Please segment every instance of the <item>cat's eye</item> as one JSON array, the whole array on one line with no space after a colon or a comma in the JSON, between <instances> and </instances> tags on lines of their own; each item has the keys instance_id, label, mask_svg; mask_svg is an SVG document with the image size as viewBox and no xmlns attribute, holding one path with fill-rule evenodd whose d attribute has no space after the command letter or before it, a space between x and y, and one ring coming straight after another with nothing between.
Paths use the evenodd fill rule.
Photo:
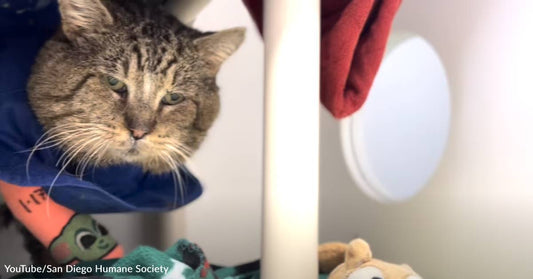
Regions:
<instances>
[{"instance_id":1,"label":"cat's eye","mask_svg":"<svg viewBox=\"0 0 533 279\"><path fill-rule=\"evenodd\" d=\"M109 88L122 96L123 95L127 93L127 87L125 83L121 81L114 77L110 76L106 76L106 81Z\"/></svg>"},{"instance_id":2,"label":"cat's eye","mask_svg":"<svg viewBox=\"0 0 533 279\"><path fill-rule=\"evenodd\" d=\"M176 105L184 101L185 100L185 96L184 95L179 93L169 92L169 93L165 95L162 99L162 103L166 105Z\"/></svg>"}]
</instances>

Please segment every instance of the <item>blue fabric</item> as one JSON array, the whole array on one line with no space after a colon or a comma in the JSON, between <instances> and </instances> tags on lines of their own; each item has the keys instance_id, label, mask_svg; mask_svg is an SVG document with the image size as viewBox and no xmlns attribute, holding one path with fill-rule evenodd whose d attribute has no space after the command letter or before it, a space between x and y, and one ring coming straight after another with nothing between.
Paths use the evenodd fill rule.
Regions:
<instances>
[{"instance_id":1,"label":"blue fabric","mask_svg":"<svg viewBox=\"0 0 533 279\"><path fill-rule=\"evenodd\" d=\"M26 172L26 164L29 154L27 150L31 149L44 132L28 105L25 87L34 59L43 43L55 32L59 23L59 16L56 2L47 0L0 0L0 180L20 186L43 186L47 191L60 169L55 165L61 154L56 148L37 151L30 162L28 176ZM202 192L202 188L198 180L185 169L180 170L183 179L184 197L178 189L177 205L175 202L175 185L171 175L152 175L144 173L140 168L133 166L115 166L117 167L89 169L82 180L71 174L74 170L68 170L59 176L52 189L51 198L58 203L81 213L104 213L138 211L164 211L176 208L195 200Z\"/></svg>"}]
</instances>

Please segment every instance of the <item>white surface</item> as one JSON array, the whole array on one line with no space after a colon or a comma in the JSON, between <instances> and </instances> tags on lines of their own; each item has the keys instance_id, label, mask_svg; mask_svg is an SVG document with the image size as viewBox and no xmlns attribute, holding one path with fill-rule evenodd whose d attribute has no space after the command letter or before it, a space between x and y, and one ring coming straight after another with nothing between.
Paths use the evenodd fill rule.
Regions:
<instances>
[{"instance_id":1,"label":"white surface","mask_svg":"<svg viewBox=\"0 0 533 279\"><path fill-rule=\"evenodd\" d=\"M533 159L533 85L531 81L533 13L533 2L521 0L477 0L465 1L405 0L395 23L396 30L411 30L428 39L440 55L448 73L453 108L449 144L442 163L426 188L409 202L402 204L382 205L367 197L354 187L343 158L339 136L339 124L324 111L321 122L321 153L320 234L322 242L333 240L348 241L358 236L366 239L371 244L375 257L397 263L407 263L424 278L442 279L493 278L530 278L533 273L531 258L533 247ZM206 143L195 159L197 172L207 188L201 199L186 208L188 226L184 229L191 240L198 242L213 263L234 264L259 258L260 252L262 117L262 54L261 41L254 29L249 29L248 38L243 46L223 69L219 80L222 90L223 112ZM213 29L242 25L253 26L240 1L214 0L197 21Z\"/></svg>"},{"instance_id":2,"label":"white surface","mask_svg":"<svg viewBox=\"0 0 533 279\"><path fill-rule=\"evenodd\" d=\"M266 279L295 278L308 279L318 277L318 234L319 110L320 34L320 0L269 0L265 2L264 21L265 47L265 142L262 258L261 259L261 278Z\"/></svg>"},{"instance_id":3,"label":"white surface","mask_svg":"<svg viewBox=\"0 0 533 279\"><path fill-rule=\"evenodd\" d=\"M419 36L404 36L400 32L395 36L404 38L391 38L387 52L365 105L360 111L343 121L341 127L341 135L345 159L356 184L372 197L383 202L403 201L416 195L427 183L439 165L447 143L450 120L450 94L445 71L438 55L429 43Z\"/></svg>"},{"instance_id":4,"label":"white surface","mask_svg":"<svg viewBox=\"0 0 533 279\"><path fill-rule=\"evenodd\" d=\"M180 237L186 237L191 241L198 243L213 264L234 265L260 258L261 232L262 157L263 147L263 59L263 42L253 22L241 1L219 0L211 2L199 15L194 26L202 30L218 30L244 25L247 29L246 39L241 47L223 66L217 80L220 87L221 103L221 113L205 142L194 157L190 166L205 187L203 195L195 202L183 209L170 214L167 222L168 232L165 238L167 248Z\"/></svg>"},{"instance_id":5,"label":"white surface","mask_svg":"<svg viewBox=\"0 0 533 279\"><path fill-rule=\"evenodd\" d=\"M407 263L424 278L442 279L491 278L530 278L533 273L531 262L533 247L533 128L533 84L531 77L531 66L533 59L533 2L520 0L477 0L465 1L405 0L395 23L396 30L410 30L426 38L435 48L441 57L447 71L452 95L452 118L449 143L441 165L427 187L422 192L407 203L384 205L375 202L356 189L343 161L338 136L338 123L325 114L322 119L321 156L321 241L338 240L347 241L357 236L364 238L371 244L375 257L397 263Z\"/></svg>"}]
</instances>

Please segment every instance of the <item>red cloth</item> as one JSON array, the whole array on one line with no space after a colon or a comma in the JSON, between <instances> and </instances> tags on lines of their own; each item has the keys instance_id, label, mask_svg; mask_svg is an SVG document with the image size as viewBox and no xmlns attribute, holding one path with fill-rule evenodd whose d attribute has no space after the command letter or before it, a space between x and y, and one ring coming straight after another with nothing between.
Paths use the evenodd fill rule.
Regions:
<instances>
[{"instance_id":1,"label":"red cloth","mask_svg":"<svg viewBox=\"0 0 533 279\"><path fill-rule=\"evenodd\" d=\"M384 54L393 19L401 4L401 0L323 0L321 4L321 36L321 103L337 118L342 118L350 115L360 109L364 103L380 65ZM263 15L263 0L243 0L258 26L262 31Z\"/></svg>"}]
</instances>

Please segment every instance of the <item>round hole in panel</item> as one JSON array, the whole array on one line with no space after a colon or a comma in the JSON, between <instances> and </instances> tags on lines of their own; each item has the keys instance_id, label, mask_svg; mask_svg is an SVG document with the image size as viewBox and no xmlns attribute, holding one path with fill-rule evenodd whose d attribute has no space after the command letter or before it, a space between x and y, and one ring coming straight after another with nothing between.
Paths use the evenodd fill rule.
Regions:
<instances>
[{"instance_id":1,"label":"round hole in panel","mask_svg":"<svg viewBox=\"0 0 533 279\"><path fill-rule=\"evenodd\" d=\"M342 121L341 134L344 156L350 172L357 185L368 195L382 202L394 202L407 200L421 191L428 182L438 167L447 144L450 122L450 92L444 67L437 53L429 43L419 36L407 33L396 33L391 36L387 51L366 103L359 112Z\"/></svg>"}]
</instances>

